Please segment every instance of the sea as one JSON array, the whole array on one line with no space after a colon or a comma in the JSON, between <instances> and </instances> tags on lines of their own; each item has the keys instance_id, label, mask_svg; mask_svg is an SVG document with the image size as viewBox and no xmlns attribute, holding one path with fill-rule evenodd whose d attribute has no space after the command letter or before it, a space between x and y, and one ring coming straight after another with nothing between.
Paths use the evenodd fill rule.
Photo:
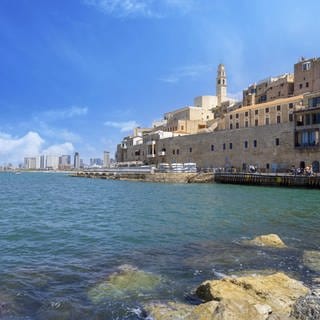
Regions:
<instances>
[{"instance_id":1,"label":"sea","mask_svg":"<svg viewBox=\"0 0 320 320\"><path fill-rule=\"evenodd\" d=\"M145 306L152 303L174 301L192 304L200 303L193 292L202 281L209 279L218 279L226 275L282 271L308 285L318 276L317 271L304 264L303 257L305 251L320 251L320 199L318 190L215 184L170 184L78 178L59 173L23 173L0 173L0 319L20 320L87 319L149 319ZM248 245L247 240L256 236L271 233L278 234L289 248L278 249Z\"/></svg>"}]
</instances>

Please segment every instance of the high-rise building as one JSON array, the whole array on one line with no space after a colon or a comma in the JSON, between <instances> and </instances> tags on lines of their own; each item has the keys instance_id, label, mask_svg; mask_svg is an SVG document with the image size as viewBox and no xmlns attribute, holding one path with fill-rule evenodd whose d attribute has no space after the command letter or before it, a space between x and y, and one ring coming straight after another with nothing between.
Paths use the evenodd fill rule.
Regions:
<instances>
[{"instance_id":1,"label":"high-rise building","mask_svg":"<svg viewBox=\"0 0 320 320\"><path fill-rule=\"evenodd\" d=\"M80 169L80 156L78 152L75 152L74 157L74 169Z\"/></svg>"},{"instance_id":2,"label":"high-rise building","mask_svg":"<svg viewBox=\"0 0 320 320\"><path fill-rule=\"evenodd\" d=\"M110 152L106 151L104 151L104 153L103 166L106 168L110 168Z\"/></svg>"},{"instance_id":3,"label":"high-rise building","mask_svg":"<svg viewBox=\"0 0 320 320\"><path fill-rule=\"evenodd\" d=\"M24 168L27 169L36 169L36 157L25 157L24 160Z\"/></svg>"},{"instance_id":4,"label":"high-rise building","mask_svg":"<svg viewBox=\"0 0 320 320\"><path fill-rule=\"evenodd\" d=\"M57 170L59 167L59 156L55 155L47 155L46 158L46 168L50 170Z\"/></svg>"}]
</instances>

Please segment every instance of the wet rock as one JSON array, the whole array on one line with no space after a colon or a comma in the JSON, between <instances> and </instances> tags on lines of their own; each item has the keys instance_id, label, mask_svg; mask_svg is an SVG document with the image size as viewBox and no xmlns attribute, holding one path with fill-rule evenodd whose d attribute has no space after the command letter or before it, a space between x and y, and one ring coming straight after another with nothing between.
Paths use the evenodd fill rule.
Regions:
<instances>
[{"instance_id":1,"label":"wet rock","mask_svg":"<svg viewBox=\"0 0 320 320\"><path fill-rule=\"evenodd\" d=\"M292 310L291 314L295 319L304 320L320 320L320 289L316 289L310 294L304 297L300 297L295 303L293 306L293 310Z\"/></svg>"},{"instance_id":2,"label":"wet rock","mask_svg":"<svg viewBox=\"0 0 320 320\"><path fill-rule=\"evenodd\" d=\"M277 273L269 276L260 276L233 278L227 278L220 280L207 281L200 285L196 292L199 297L205 301L218 301L219 305L215 312L216 316L212 319L242 319L240 318L232 318L239 312L245 315L245 320L254 319L267 319L271 313L275 316L280 316L280 318L289 317L293 303L300 297L304 296L310 291L298 281L290 278L282 273Z\"/></svg>"},{"instance_id":3,"label":"wet rock","mask_svg":"<svg viewBox=\"0 0 320 320\"><path fill-rule=\"evenodd\" d=\"M192 311L193 313L194 306L188 305L183 303L173 302L168 302L166 303L150 303L144 306L145 310L152 319L157 320L180 319L188 319L191 315Z\"/></svg>"},{"instance_id":4,"label":"wet rock","mask_svg":"<svg viewBox=\"0 0 320 320\"><path fill-rule=\"evenodd\" d=\"M318 272L320 272L320 251L304 251L303 257L303 261L306 266L312 270Z\"/></svg>"},{"instance_id":5,"label":"wet rock","mask_svg":"<svg viewBox=\"0 0 320 320\"><path fill-rule=\"evenodd\" d=\"M258 246L262 246L278 248L285 248L287 247L285 244L278 235L274 234L267 234L269 235L264 235L258 236L251 240L244 241L244 243Z\"/></svg>"},{"instance_id":6,"label":"wet rock","mask_svg":"<svg viewBox=\"0 0 320 320\"><path fill-rule=\"evenodd\" d=\"M120 267L118 271L110 275L106 280L99 284L89 290L88 295L92 302L98 303L106 299L124 299L129 297L142 295L146 293L149 293L155 289L161 282L161 277L138 269L133 267L129 265L124 265Z\"/></svg>"}]
</instances>

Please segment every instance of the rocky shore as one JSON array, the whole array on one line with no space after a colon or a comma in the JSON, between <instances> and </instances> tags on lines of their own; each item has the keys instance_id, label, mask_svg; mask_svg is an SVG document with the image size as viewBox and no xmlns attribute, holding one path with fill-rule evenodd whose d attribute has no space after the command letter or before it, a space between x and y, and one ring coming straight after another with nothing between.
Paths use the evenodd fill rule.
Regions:
<instances>
[{"instance_id":1,"label":"rocky shore","mask_svg":"<svg viewBox=\"0 0 320 320\"><path fill-rule=\"evenodd\" d=\"M175 183L213 183L214 179L213 173L202 173L204 172L196 173L182 173L174 172L162 173L158 172L152 173L141 172L143 173L113 172L99 172L81 171L71 175L72 177L93 178L113 180L139 181L150 182Z\"/></svg>"}]
</instances>

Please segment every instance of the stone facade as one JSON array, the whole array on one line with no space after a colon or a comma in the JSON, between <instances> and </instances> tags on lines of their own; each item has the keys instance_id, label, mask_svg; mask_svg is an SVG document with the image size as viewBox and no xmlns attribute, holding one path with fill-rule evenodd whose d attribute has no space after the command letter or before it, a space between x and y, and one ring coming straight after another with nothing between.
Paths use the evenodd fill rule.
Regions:
<instances>
[{"instance_id":1,"label":"stone facade","mask_svg":"<svg viewBox=\"0 0 320 320\"><path fill-rule=\"evenodd\" d=\"M298 86L292 75L288 74L261 82L245 90L242 103L230 105L230 102L219 102L218 96L222 94L217 82L217 106L213 108L207 107L215 100L195 98L195 102L198 106L181 109L166 114L167 128L157 128L141 137L138 143L134 143L136 137L126 137L118 147L116 157L118 162L133 162L158 165L162 163L182 163L195 162L199 168L223 168L241 170L246 171L249 165L253 165L263 172L272 172L287 171L293 167L300 168L311 166L315 172L319 172L320 150L319 146L320 142L320 59L302 60L295 65L294 78L297 76ZM219 65L217 81L219 77L219 73L225 75L225 71ZM300 85L301 79L305 79L301 90ZM197 110L198 114L192 114L193 109ZM306 87L313 90L305 92ZM226 84L226 80L222 76L220 85L224 79ZM260 99L264 93L266 98Z\"/></svg>"}]
</instances>

